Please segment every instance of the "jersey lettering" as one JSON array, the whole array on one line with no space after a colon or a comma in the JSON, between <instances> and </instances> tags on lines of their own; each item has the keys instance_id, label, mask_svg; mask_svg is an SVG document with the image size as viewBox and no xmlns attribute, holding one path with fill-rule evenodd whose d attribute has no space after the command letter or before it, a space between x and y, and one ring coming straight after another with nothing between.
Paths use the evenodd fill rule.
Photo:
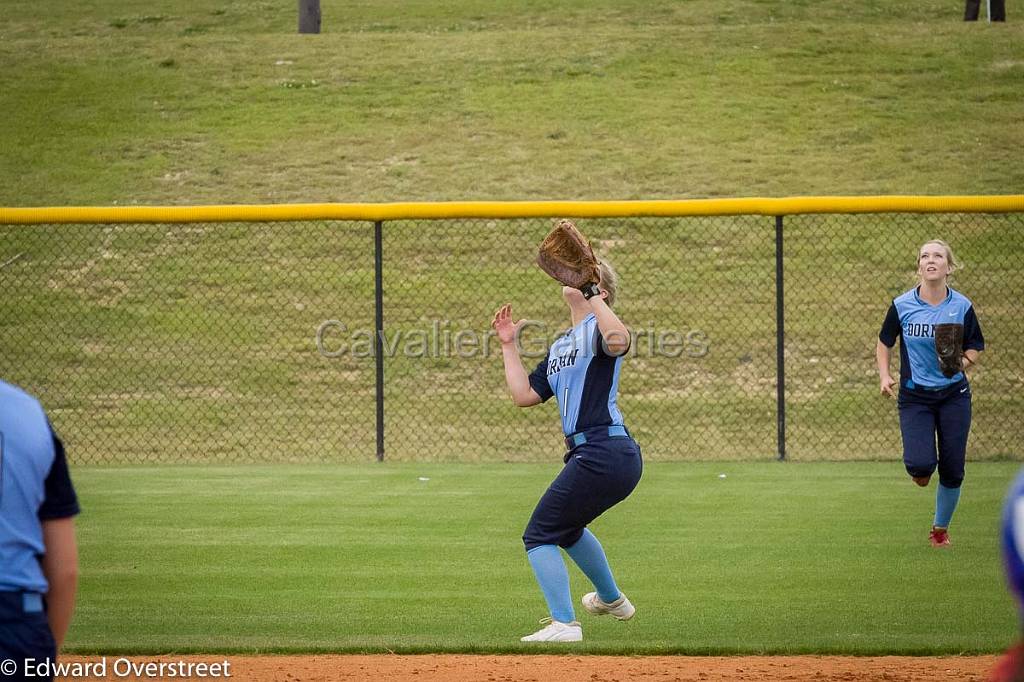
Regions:
<instances>
[{"instance_id":1,"label":"jersey lettering","mask_svg":"<svg viewBox=\"0 0 1024 682\"><path fill-rule=\"evenodd\" d=\"M935 324L912 323L903 324L903 334L905 337L924 338L933 338L934 336Z\"/></svg>"},{"instance_id":2,"label":"jersey lettering","mask_svg":"<svg viewBox=\"0 0 1024 682\"><path fill-rule=\"evenodd\" d=\"M547 373L548 376L556 374L564 368L575 366L579 351L578 347L570 352L563 354L556 358L552 358L549 362Z\"/></svg>"}]
</instances>

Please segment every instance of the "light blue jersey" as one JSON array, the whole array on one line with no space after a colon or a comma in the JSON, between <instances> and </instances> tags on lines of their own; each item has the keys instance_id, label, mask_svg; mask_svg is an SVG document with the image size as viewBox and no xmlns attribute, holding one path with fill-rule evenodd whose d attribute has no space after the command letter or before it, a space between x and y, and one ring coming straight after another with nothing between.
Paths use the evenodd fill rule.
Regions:
<instances>
[{"instance_id":1,"label":"light blue jersey","mask_svg":"<svg viewBox=\"0 0 1024 682\"><path fill-rule=\"evenodd\" d=\"M43 409L34 397L0 380L0 591L20 591L46 593L48 586L39 561L45 550L41 524L45 520L75 516L79 510L76 496L69 477L63 446L52 430Z\"/></svg>"},{"instance_id":2,"label":"light blue jersey","mask_svg":"<svg viewBox=\"0 0 1024 682\"><path fill-rule=\"evenodd\" d=\"M622 356L611 356L605 350L595 314L591 314L553 343L546 357L529 376L530 386L545 401L555 396L559 406L563 432L569 435L597 426L623 425L622 416L617 406L617 395Z\"/></svg>"},{"instance_id":3,"label":"light blue jersey","mask_svg":"<svg viewBox=\"0 0 1024 682\"><path fill-rule=\"evenodd\" d=\"M935 307L921 299L917 288L907 291L893 300L879 335L881 342L891 348L899 337L901 363L900 370L902 386L911 389L918 387L932 389L948 387L964 380L963 372L948 378L941 372L935 347L934 332L936 324L947 323L962 324L964 328L963 341L963 350L973 349L980 351L984 349L984 339L971 301L954 289L947 287L947 297Z\"/></svg>"}]
</instances>

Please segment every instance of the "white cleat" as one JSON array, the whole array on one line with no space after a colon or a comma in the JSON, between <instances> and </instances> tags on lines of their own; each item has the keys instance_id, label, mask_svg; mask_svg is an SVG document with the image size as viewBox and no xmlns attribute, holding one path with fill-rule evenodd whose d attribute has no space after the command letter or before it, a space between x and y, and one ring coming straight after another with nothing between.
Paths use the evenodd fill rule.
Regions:
<instances>
[{"instance_id":1,"label":"white cleat","mask_svg":"<svg viewBox=\"0 0 1024 682\"><path fill-rule=\"evenodd\" d=\"M575 621L570 623L566 623L555 621L550 618L543 618L540 623L550 623L540 630L530 635L522 637L520 641L527 642L578 642L583 640L582 628L579 622Z\"/></svg>"},{"instance_id":2,"label":"white cleat","mask_svg":"<svg viewBox=\"0 0 1024 682\"><path fill-rule=\"evenodd\" d=\"M584 608L590 614L599 616L609 614L621 621L629 620L634 616L636 609L631 603L625 595L620 593L620 598L611 603L605 603L598 596L596 592L592 592L584 595L581 600Z\"/></svg>"}]
</instances>

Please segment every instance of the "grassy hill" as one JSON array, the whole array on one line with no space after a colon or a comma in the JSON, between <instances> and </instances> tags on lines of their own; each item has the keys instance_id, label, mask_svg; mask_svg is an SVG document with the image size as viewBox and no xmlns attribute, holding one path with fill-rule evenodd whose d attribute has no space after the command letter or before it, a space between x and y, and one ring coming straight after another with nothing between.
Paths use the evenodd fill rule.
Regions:
<instances>
[{"instance_id":1,"label":"grassy hill","mask_svg":"<svg viewBox=\"0 0 1024 682\"><path fill-rule=\"evenodd\" d=\"M1024 181L1018 150L1024 140L1019 94L1024 83L1024 24L1011 15L1007 24L963 23L960 2L932 0L900 5L880 0L798 0L782 3L759 0L564 0L553 2L378 0L367 2L323 1L323 35L297 36L294 2L100 0L47 3L9 0L0 19L0 89L4 110L0 205L564 198L626 198L879 193L1013 193Z\"/></svg>"}]
</instances>

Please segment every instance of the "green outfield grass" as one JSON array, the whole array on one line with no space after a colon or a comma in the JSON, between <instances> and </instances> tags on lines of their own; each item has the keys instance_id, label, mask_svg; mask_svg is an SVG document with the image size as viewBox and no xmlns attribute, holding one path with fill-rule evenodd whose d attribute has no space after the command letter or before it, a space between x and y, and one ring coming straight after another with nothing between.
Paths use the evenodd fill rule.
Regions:
<instances>
[{"instance_id":1,"label":"green outfield grass","mask_svg":"<svg viewBox=\"0 0 1024 682\"><path fill-rule=\"evenodd\" d=\"M488 465L418 464L311 466L76 468L73 473L84 510L79 522L81 569L79 605L66 647L75 653L391 651L523 652L540 650L517 642L546 612L518 539L534 504L560 463ZM951 654L997 652L1012 640L1018 624L1002 578L997 535L1000 502L1018 466L1008 463L970 464L948 551L935 550L926 543L935 489L915 489L896 462L778 464L650 463L635 494L591 526L603 542L621 584L639 609L629 624L579 615L585 626L585 643L556 649L592 653L757 653ZM584 577L571 567L574 598L586 589Z\"/></svg>"}]
</instances>

